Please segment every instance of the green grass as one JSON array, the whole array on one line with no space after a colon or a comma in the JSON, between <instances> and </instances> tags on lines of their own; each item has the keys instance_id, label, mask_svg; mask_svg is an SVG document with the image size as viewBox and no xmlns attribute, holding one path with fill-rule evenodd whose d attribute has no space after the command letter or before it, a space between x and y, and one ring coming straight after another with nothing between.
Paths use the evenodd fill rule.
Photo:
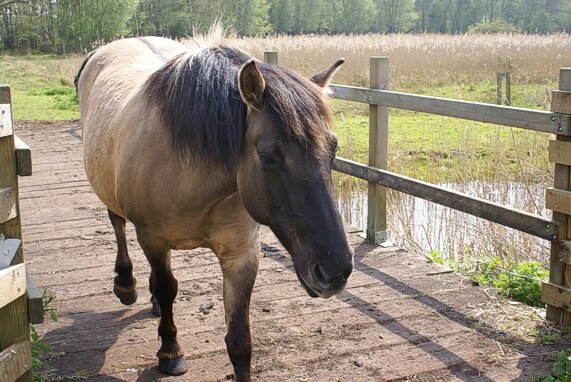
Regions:
<instances>
[{"instance_id":1,"label":"green grass","mask_svg":"<svg viewBox=\"0 0 571 382\"><path fill-rule=\"evenodd\" d=\"M79 118L79 114L73 79L76 68L81 59L80 57L68 58L60 58L48 55L30 56L14 56L0 55L0 64L2 70L0 74L0 83L10 85L12 92L13 116L15 120L69 120Z\"/></svg>"},{"instance_id":2,"label":"green grass","mask_svg":"<svg viewBox=\"0 0 571 382\"><path fill-rule=\"evenodd\" d=\"M520 172L522 157L528 166L544 169L548 134L495 125L395 109L389 111L389 147L388 158L390 170L425 180L435 180L441 182L476 179L483 180L491 177L497 170L496 162L501 159L505 171L512 174ZM332 99L332 106L334 111L336 131L340 141L340 156L361 162L366 162L368 157L368 105ZM462 99L479 102L495 103L496 94L495 85L486 80L475 84L449 84L438 87L405 89L402 91L441 97ZM541 84L528 84L524 86L513 86L512 104L524 108L544 109L548 107L547 89L555 86L549 82ZM470 179L457 179L459 175L466 176L469 174ZM434 179L437 168L438 179Z\"/></svg>"}]
</instances>

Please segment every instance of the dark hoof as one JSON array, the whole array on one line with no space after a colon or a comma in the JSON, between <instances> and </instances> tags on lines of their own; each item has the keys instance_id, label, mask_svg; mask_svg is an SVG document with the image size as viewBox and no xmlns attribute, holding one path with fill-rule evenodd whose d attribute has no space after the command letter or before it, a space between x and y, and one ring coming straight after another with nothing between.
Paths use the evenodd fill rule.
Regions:
<instances>
[{"instance_id":1,"label":"dark hoof","mask_svg":"<svg viewBox=\"0 0 571 382\"><path fill-rule=\"evenodd\" d=\"M159 371L164 374L169 375L176 376L181 375L187 372L188 368L186 361L180 357L175 359L159 359Z\"/></svg>"},{"instance_id":2,"label":"dark hoof","mask_svg":"<svg viewBox=\"0 0 571 382\"><path fill-rule=\"evenodd\" d=\"M131 305L137 301L138 296L137 292L135 288L133 288L129 290L124 289L115 285L114 287L114 291L115 295L119 298L121 303L125 305Z\"/></svg>"},{"instance_id":3,"label":"dark hoof","mask_svg":"<svg viewBox=\"0 0 571 382\"><path fill-rule=\"evenodd\" d=\"M159 304L155 302L152 302L152 309L151 311L153 315L157 317L161 317L161 309Z\"/></svg>"}]
</instances>

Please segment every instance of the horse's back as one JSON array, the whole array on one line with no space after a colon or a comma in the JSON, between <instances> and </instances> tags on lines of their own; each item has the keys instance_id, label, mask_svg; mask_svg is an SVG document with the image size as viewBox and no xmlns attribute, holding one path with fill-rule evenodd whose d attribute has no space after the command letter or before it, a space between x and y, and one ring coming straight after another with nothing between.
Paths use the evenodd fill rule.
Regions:
<instances>
[{"instance_id":1,"label":"horse's back","mask_svg":"<svg viewBox=\"0 0 571 382\"><path fill-rule=\"evenodd\" d=\"M84 160L87 176L96 194L110 209L120 214L116 198L116 156L120 149L121 142L131 139L130 134L135 134L138 126L144 119L128 105L138 104L144 101L142 89L150 75L175 56L188 50L184 45L168 39L156 37L143 37L115 41L97 50L89 59L82 71L78 83L78 90L80 102L80 112L83 126ZM144 108L140 108L140 113L146 112Z\"/></svg>"}]
</instances>

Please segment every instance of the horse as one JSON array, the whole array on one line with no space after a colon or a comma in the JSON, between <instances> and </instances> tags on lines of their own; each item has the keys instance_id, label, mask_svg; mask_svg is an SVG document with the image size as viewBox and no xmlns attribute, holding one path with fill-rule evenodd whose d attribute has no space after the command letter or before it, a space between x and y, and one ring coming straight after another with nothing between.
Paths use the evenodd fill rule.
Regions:
<instances>
[{"instance_id":1,"label":"horse","mask_svg":"<svg viewBox=\"0 0 571 382\"><path fill-rule=\"evenodd\" d=\"M188 368L178 341L172 306L179 287L171 269L171 250L209 248L217 255L223 275L223 301L227 330L225 341L236 381L250 381L252 351L249 314L250 300L258 268L260 247L257 237L259 224L268 226L290 254L300 283L311 297L328 298L344 290L353 268L353 251L348 242L332 192L331 167L338 145L332 129L332 115L326 102L326 86L344 60L340 60L308 79L291 70L259 61L244 51L212 38L190 45L159 37L142 37L118 40L103 46L87 57L76 77L83 133L84 168L92 189L107 208L117 243L113 291L123 304L130 305L137 300L136 280L128 253L125 232L126 220L134 225L137 239L151 267L149 283L153 313L161 317L158 329L161 345L157 353L159 372L169 375L183 375Z\"/></svg>"}]
</instances>

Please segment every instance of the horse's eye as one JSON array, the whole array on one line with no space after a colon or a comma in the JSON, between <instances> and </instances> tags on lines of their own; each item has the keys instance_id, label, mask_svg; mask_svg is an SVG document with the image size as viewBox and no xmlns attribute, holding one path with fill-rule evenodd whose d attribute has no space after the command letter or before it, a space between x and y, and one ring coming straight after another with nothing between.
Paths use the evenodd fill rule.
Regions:
<instances>
[{"instance_id":1,"label":"horse's eye","mask_svg":"<svg viewBox=\"0 0 571 382\"><path fill-rule=\"evenodd\" d=\"M266 153L260 153L259 156L264 168L271 169L276 169L280 166L276 158L270 154Z\"/></svg>"}]
</instances>

